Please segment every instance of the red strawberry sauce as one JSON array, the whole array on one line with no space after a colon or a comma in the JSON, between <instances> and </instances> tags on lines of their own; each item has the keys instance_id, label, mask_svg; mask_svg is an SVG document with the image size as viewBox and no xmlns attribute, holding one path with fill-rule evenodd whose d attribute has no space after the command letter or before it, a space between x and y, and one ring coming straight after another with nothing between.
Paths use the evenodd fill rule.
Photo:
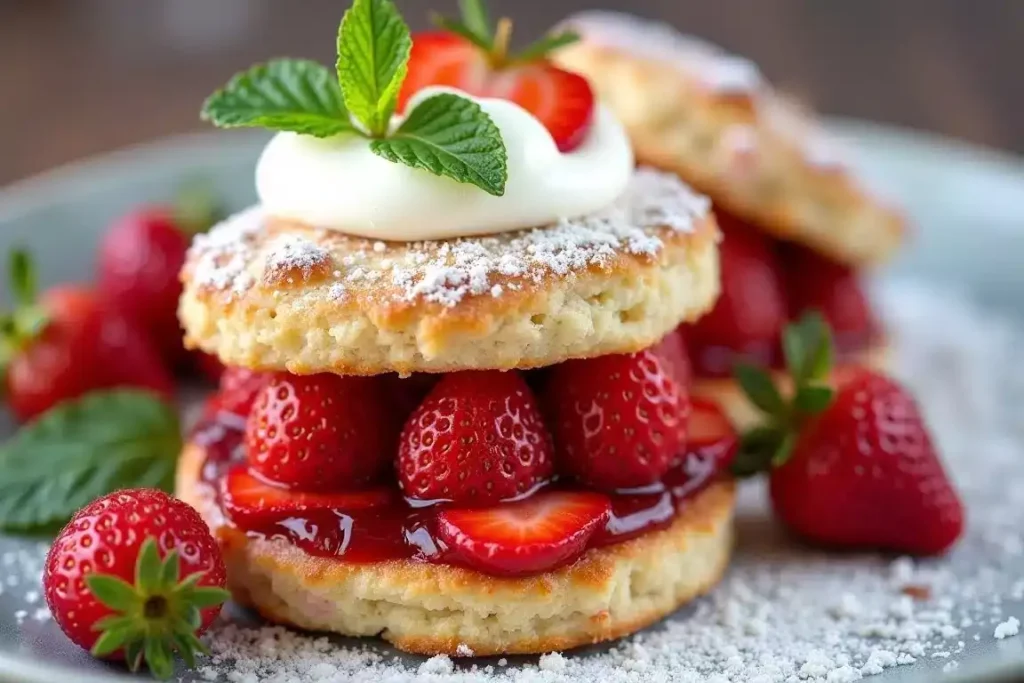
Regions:
<instances>
[{"instance_id":1,"label":"red strawberry sauce","mask_svg":"<svg viewBox=\"0 0 1024 683\"><path fill-rule=\"evenodd\" d=\"M300 517L283 515L245 531L254 536L284 539L312 555L343 559L348 562L370 562L394 559L412 558L433 563L453 563L435 530L436 516L444 503L413 505L399 494L396 485L394 502L368 510L351 512L332 511L306 514ZM625 491L611 495L612 513L606 525L591 538L588 547L598 547L618 543L667 526L692 497L719 477L722 455L706 448L679 458L661 482L641 490ZM202 471L202 481L219 493L221 480L229 468L244 462L244 420L228 412L205 417L194 429L190 439L206 449L207 459ZM556 482L548 486L568 488L569 484Z\"/></svg>"}]
</instances>

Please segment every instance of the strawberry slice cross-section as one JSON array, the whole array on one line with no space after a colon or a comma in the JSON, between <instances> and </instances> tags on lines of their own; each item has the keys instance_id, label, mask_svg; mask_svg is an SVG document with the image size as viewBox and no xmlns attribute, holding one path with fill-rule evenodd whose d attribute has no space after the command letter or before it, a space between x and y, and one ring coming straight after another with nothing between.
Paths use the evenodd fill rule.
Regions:
<instances>
[{"instance_id":1,"label":"strawberry slice cross-section","mask_svg":"<svg viewBox=\"0 0 1024 683\"><path fill-rule=\"evenodd\" d=\"M451 561L491 574L519 576L544 572L570 563L582 555L591 536L607 522L610 512L610 500L602 494L586 492L545 492L536 494L525 500L487 508L445 510L438 514L438 534L447 546Z\"/></svg>"}]
</instances>

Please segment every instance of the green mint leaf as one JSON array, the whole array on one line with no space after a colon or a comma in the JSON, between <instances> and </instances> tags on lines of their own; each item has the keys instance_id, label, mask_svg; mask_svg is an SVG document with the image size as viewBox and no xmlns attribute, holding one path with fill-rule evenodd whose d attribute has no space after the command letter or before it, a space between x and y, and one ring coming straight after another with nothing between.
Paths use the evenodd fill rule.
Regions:
<instances>
[{"instance_id":1,"label":"green mint leaf","mask_svg":"<svg viewBox=\"0 0 1024 683\"><path fill-rule=\"evenodd\" d=\"M799 413L805 415L813 415L821 413L831 404L834 393L830 387L824 386L815 386L807 385L799 388L794 399L794 406Z\"/></svg>"},{"instance_id":2,"label":"green mint leaf","mask_svg":"<svg viewBox=\"0 0 1024 683\"><path fill-rule=\"evenodd\" d=\"M351 8L346 12L340 25L337 42L337 73L346 106L372 135L379 137L387 133L402 83L405 79L412 42L409 30L391 0L356 0Z\"/></svg>"},{"instance_id":3,"label":"green mint leaf","mask_svg":"<svg viewBox=\"0 0 1024 683\"><path fill-rule=\"evenodd\" d=\"M461 182L475 185L495 196L503 196L507 179L507 153L498 128L484 111L474 101L449 93L443 93L429 97L416 106L396 132L390 138L372 141L371 150L377 155L394 162L401 163Z\"/></svg>"},{"instance_id":4,"label":"green mint leaf","mask_svg":"<svg viewBox=\"0 0 1024 683\"><path fill-rule=\"evenodd\" d=\"M788 410L786 403L782 397L771 376L767 371L746 363L737 363L734 369L734 376L749 399L755 406L768 415L776 418L784 416Z\"/></svg>"},{"instance_id":5,"label":"green mint leaf","mask_svg":"<svg viewBox=\"0 0 1024 683\"><path fill-rule=\"evenodd\" d=\"M492 43L489 38L478 34L472 30L465 24L456 20L449 19L439 15L435 15L432 19L437 26L442 29L460 36L485 51L489 52L492 48Z\"/></svg>"},{"instance_id":6,"label":"green mint leaf","mask_svg":"<svg viewBox=\"0 0 1024 683\"><path fill-rule=\"evenodd\" d=\"M319 137L327 137L355 130L348 113L336 78L326 67L313 61L292 59L278 59L254 67L233 77L226 86L209 97L204 104L201 117L221 128L246 127L260 127L283 131L289 131Z\"/></svg>"},{"instance_id":7,"label":"green mint leaf","mask_svg":"<svg viewBox=\"0 0 1024 683\"><path fill-rule=\"evenodd\" d=\"M80 399L60 404L32 423L24 427L7 443L0 447L0 529L7 531L36 532L65 523L75 511L98 497L122 488L143 487L171 490L176 462L182 446L178 417L172 407L147 392L132 390L93 392Z\"/></svg>"},{"instance_id":8,"label":"green mint leaf","mask_svg":"<svg viewBox=\"0 0 1024 683\"><path fill-rule=\"evenodd\" d=\"M550 53L561 48L579 41L581 36L573 31L565 31L560 33L546 36L532 44L517 54L512 61L521 63L535 61L545 57Z\"/></svg>"},{"instance_id":9,"label":"green mint leaf","mask_svg":"<svg viewBox=\"0 0 1024 683\"><path fill-rule=\"evenodd\" d=\"M489 50L494 40L494 32L490 20L485 0L458 0L463 23L467 29L483 40L485 48Z\"/></svg>"}]
</instances>

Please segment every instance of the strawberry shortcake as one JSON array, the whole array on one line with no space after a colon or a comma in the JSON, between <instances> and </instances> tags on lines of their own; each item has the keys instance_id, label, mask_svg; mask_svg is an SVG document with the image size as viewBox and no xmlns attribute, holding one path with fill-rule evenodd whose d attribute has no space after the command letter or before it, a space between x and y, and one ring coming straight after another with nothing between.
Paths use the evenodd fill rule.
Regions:
<instances>
[{"instance_id":1,"label":"strawberry shortcake","mask_svg":"<svg viewBox=\"0 0 1024 683\"><path fill-rule=\"evenodd\" d=\"M204 116L220 127L259 126L277 131L255 169L259 203L196 239L182 274L184 289L179 311L189 345L218 356L229 368L188 441L178 471L177 494L198 508L223 547L233 596L274 622L311 630L384 638L404 651L461 656L551 651L616 638L652 623L713 586L729 563L734 487L726 473L739 444L732 426L715 404L690 398L690 366L677 328L711 310L719 293L718 229L708 201L672 174L636 165L627 134L614 114L598 101L585 78L553 65L545 55L574 38L557 34L519 54L509 54L509 22L491 23L476 2L462 21L442 21L444 31L411 36L390 0L356 0L339 27L337 74L313 62L277 59L238 75L206 102Z\"/></svg>"},{"instance_id":2,"label":"strawberry shortcake","mask_svg":"<svg viewBox=\"0 0 1024 683\"><path fill-rule=\"evenodd\" d=\"M730 377L739 359L781 369L785 353L779 342L785 323L812 309L821 312L831 325L841 360L878 366L886 357L885 336L861 286L860 270L884 261L900 247L905 231L904 217L856 174L839 142L827 134L810 114L774 90L752 62L664 24L614 12L588 11L567 19L562 28L576 32L581 39L557 51L555 62L586 75L627 129L639 163L672 172L710 196L723 233L721 248L722 294L713 312L684 329L695 376L695 392L721 401L737 424L746 427L756 421L756 412Z\"/></svg>"}]
</instances>

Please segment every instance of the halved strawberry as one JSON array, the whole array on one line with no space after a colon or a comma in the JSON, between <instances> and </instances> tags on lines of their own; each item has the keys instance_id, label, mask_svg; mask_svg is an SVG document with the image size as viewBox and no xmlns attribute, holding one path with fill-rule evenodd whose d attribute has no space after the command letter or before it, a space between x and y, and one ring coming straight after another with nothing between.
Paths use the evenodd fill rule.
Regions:
<instances>
[{"instance_id":1,"label":"halved strawberry","mask_svg":"<svg viewBox=\"0 0 1024 683\"><path fill-rule=\"evenodd\" d=\"M548 52L577 40L574 34L564 33L544 38L517 55L507 53L512 23L503 18L495 31L481 12L475 16L466 16L463 23L440 19L443 31L420 32L414 35L407 76L400 93L398 107L401 112L415 93L428 86L448 86L482 97L502 98L517 103L536 117L550 132L560 151L570 152L582 143L591 127L595 104L594 92L586 78L554 66L545 57Z\"/></svg>"},{"instance_id":2,"label":"halved strawberry","mask_svg":"<svg viewBox=\"0 0 1024 683\"><path fill-rule=\"evenodd\" d=\"M739 438L731 423L720 407L715 403L704 399L694 398L691 404L691 412L688 424L688 432L687 455L696 455L703 460L714 462L718 470L724 470L730 465L739 447Z\"/></svg>"},{"instance_id":3,"label":"halved strawberry","mask_svg":"<svg viewBox=\"0 0 1024 683\"><path fill-rule=\"evenodd\" d=\"M246 465L237 465L230 470L221 482L221 496L224 509L232 521L247 527L257 527L261 524L270 523L287 517L323 511L351 512L386 506L399 500L397 490L385 487L377 487L339 493L319 493L299 492L272 485L253 475Z\"/></svg>"},{"instance_id":4,"label":"halved strawberry","mask_svg":"<svg viewBox=\"0 0 1024 683\"><path fill-rule=\"evenodd\" d=\"M440 512L437 521L439 535L449 547L450 559L486 573L513 576L543 572L570 563L582 554L591 536L607 522L611 509L609 499L604 495L588 492L544 492L521 501L481 509L451 509Z\"/></svg>"}]
</instances>

